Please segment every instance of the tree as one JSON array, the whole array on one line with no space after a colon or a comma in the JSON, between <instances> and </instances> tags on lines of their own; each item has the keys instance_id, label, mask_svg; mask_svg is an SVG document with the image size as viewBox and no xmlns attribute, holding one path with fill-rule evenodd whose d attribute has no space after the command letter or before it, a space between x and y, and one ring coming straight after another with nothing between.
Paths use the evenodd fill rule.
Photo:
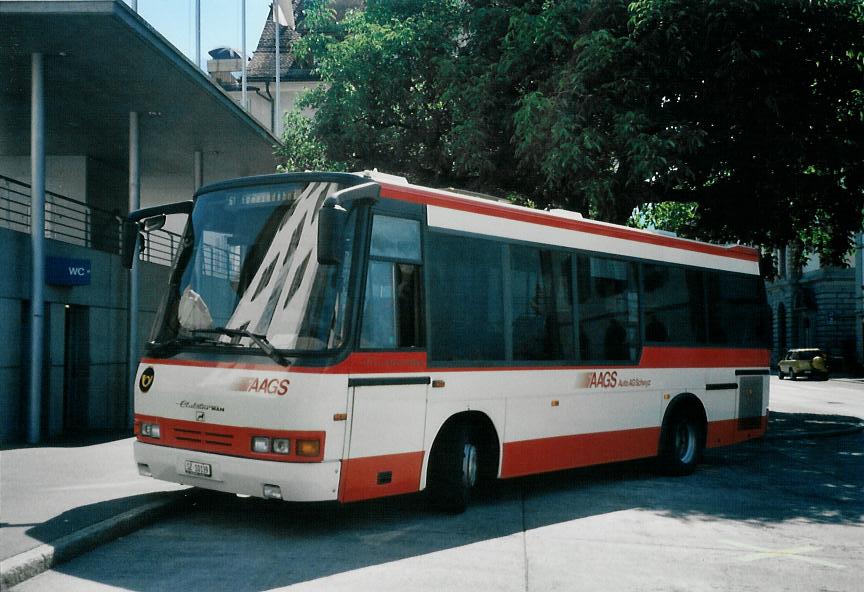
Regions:
<instances>
[{"instance_id":1,"label":"tree","mask_svg":"<svg viewBox=\"0 0 864 592\"><path fill-rule=\"evenodd\" d=\"M460 185L486 192L515 194L540 205L575 209L596 218L624 223L638 206L659 221L665 213L674 214L677 231L695 238L772 246L798 240L810 251L837 262L849 248L851 233L861 229L864 200L864 14L860 0L730 0L704 3L681 0L470 0L368 0L367 7L336 23L323 0L307 3L304 46L326 84L308 98L308 105L317 109L311 132L325 145L328 156L353 168L378 167L426 183Z\"/></svg>"},{"instance_id":2,"label":"tree","mask_svg":"<svg viewBox=\"0 0 864 592\"><path fill-rule=\"evenodd\" d=\"M317 110L314 120L314 135L326 145L329 158L346 163L349 168L375 167L395 173L405 173L424 180L435 179L449 168L445 136L451 125L450 111L442 99L447 79L441 74L457 42L455 19L459 13L460 0L368 2L366 10L349 12L341 22L335 22L335 14L325 1L307 2L304 14L303 40L297 49L300 54L311 53L318 71L325 85L312 92L303 103Z\"/></svg>"},{"instance_id":3,"label":"tree","mask_svg":"<svg viewBox=\"0 0 864 592\"><path fill-rule=\"evenodd\" d=\"M327 155L326 145L314 135L310 119L302 114L298 109L286 114L284 118L282 145L277 147L275 154L281 162L276 168L281 172L326 170L344 168L344 164L331 160Z\"/></svg>"}]
</instances>

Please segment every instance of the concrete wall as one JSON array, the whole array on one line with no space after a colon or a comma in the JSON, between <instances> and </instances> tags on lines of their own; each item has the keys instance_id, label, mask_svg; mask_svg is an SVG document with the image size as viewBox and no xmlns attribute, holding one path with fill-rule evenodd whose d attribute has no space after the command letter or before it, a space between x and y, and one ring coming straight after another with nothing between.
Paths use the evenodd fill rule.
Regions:
<instances>
[{"instance_id":1,"label":"concrete wall","mask_svg":"<svg viewBox=\"0 0 864 592\"><path fill-rule=\"evenodd\" d=\"M114 167L106 163L92 158L87 158L87 202L98 208L109 211L116 210L120 213L125 213L128 208L128 172Z\"/></svg>"},{"instance_id":2,"label":"concrete wall","mask_svg":"<svg viewBox=\"0 0 864 592\"><path fill-rule=\"evenodd\" d=\"M79 375L81 391L86 398L86 411L78 428L86 430L122 429L126 427L127 399L126 327L127 273L122 267L118 256L48 239L46 243L46 255L85 259L91 260L91 284L87 286L48 286L46 290L46 329L45 386L43 400L45 435L49 437L63 432L65 365L65 305L79 306L87 310L87 334L82 340L86 348L83 355L87 366ZM0 444L23 440L26 417L29 346L29 311L31 260L28 234L0 229L0 269L5 270L0 279L0 385ZM151 326L168 280L168 267L141 263L139 331L142 345L149 337Z\"/></svg>"},{"instance_id":3,"label":"concrete wall","mask_svg":"<svg viewBox=\"0 0 864 592\"><path fill-rule=\"evenodd\" d=\"M101 161L85 156L46 156L46 190L109 211L116 210L125 215L128 208L128 175L125 170L121 170ZM142 207L150 206L191 199L194 189L193 166L193 155L189 154L188 175L149 174L145 171L142 175L140 186ZM0 174L30 185L30 156L0 156ZM213 174L208 178L206 153L204 159L205 183L223 177Z\"/></svg>"},{"instance_id":4,"label":"concrete wall","mask_svg":"<svg viewBox=\"0 0 864 592\"><path fill-rule=\"evenodd\" d=\"M796 283L788 277L767 284L768 299L772 314L774 344L772 358L772 365L785 354L785 349L808 347L818 347L824 349L830 356L843 356L846 370L850 370L860 361L862 345L859 341L857 328L856 271L852 268L828 268L805 269ZM781 328L782 316L779 311L781 303L785 309L785 326ZM810 294L806 298L795 297L802 289ZM785 328L786 339L785 347L780 341Z\"/></svg>"},{"instance_id":5,"label":"concrete wall","mask_svg":"<svg viewBox=\"0 0 864 592\"><path fill-rule=\"evenodd\" d=\"M87 198L87 157L83 156L69 155L71 156L46 156L46 174L45 187L47 191L52 192L80 201L85 202ZM30 185L30 156L0 156L0 174Z\"/></svg>"}]
</instances>

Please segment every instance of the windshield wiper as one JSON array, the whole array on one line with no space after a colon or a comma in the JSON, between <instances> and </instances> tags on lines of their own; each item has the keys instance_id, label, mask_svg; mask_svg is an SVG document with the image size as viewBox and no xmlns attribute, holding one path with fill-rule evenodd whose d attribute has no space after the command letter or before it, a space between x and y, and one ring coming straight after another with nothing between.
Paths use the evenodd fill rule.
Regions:
<instances>
[{"instance_id":1,"label":"windshield wiper","mask_svg":"<svg viewBox=\"0 0 864 592\"><path fill-rule=\"evenodd\" d=\"M289 366L290 362L277 350L270 343L264 335L255 334L245 329L217 328L211 329L198 329L189 331L194 335L201 334L207 334L226 335L232 337L245 337L251 339L263 352L280 365Z\"/></svg>"}]
</instances>

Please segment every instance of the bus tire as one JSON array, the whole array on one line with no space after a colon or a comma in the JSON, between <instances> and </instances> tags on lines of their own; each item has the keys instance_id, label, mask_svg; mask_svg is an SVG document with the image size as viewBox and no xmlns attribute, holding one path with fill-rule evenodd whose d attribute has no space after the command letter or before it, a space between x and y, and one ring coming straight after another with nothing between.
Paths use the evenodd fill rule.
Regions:
<instances>
[{"instance_id":1,"label":"bus tire","mask_svg":"<svg viewBox=\"0 0 864 592\"><path fill-rule=\"evenodd\" d=\"M665 423L661 435L660 467L662 472L668 475L682 476L692 474L695 470L701 457L704 444L705 425L692 406L681 406L673 410L671 415Z\"/></svg>"},{"instance_id":2,"label":"bus tire","mask_svg":"<svg viewBox=\"0 0 864 592\"><path fill-rule=\"evenodd\" d=\"M477 485L480 465L480 447L474 432L466 426L456 426L440 435L440 440L433 448L433 454L430 460L430 493L433 506L450 513L457 514L464 512L467 507L472 491Z\"/></svg>"}]
</instances>

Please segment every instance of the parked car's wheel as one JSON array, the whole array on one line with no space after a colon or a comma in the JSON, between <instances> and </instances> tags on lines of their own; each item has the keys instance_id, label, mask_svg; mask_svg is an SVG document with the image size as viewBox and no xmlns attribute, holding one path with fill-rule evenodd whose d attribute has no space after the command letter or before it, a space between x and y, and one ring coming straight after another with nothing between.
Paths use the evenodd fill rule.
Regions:
<instances>
[{"instance_id":1,"label":"parked car's wheel","mask_svg":"<svg viewBox=\"0 0 864 592\"><path fill-rule=\"evenodd\" d=\"M783 371L778 369L778 378L779 380L783 380L785 377L785 373L784 375Z\"/></svg>"}]
</instances>

